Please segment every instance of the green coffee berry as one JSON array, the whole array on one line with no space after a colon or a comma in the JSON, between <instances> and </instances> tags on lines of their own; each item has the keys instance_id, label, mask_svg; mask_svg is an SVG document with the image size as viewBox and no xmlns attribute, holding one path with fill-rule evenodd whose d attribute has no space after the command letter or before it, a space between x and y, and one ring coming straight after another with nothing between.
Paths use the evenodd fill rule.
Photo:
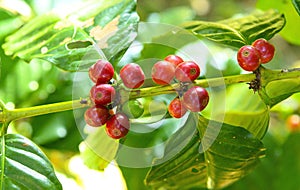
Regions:
<instances>
[{"instance_id":1,"label":"green coffee berry","mask_svg":"<svg viewBox=\"0 0 300 190\"><path fill-rule=\"evenodd\" d=\"M139 118L144 112L144 106L137 100L130 100L126 102L122 105L122 109L123 113L125 113L128 117L129 118L133 119L134 118Z\"/></svg>"}]
</instances>

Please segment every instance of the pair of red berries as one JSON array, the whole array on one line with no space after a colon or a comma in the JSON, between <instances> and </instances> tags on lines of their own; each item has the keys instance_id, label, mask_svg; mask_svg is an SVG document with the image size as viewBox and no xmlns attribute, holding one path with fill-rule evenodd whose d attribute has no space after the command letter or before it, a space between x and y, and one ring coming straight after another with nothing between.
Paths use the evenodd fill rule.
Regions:
<instances>
[{"instance_id":1,"label":"pair of red berries","mask_svg":"<svg viewBox=\"0 0 300 190\"><path fill-rule=\"evenodd\" d=\"M90 98L93 102L93 106L87 109L84 116L86 123L90 126L94 127L98 127L106 124L106 132L111 138L118 139L124 137L128 133L130 125L129 119L126 115L122 113L118 113L114 114L114 112L108 108L112 103L116 97L116 90L112 85L108 84L112 79L114 75L114 69L111 63L104 60L100 60L90 67L89 72L89 77L95 84L90 91Z\"/></svg>"},{"instance_id":2,"label":"pair of red berries","mask_svg":"<svg viewBox=\"0 0 300 190\"><path fill-rule=\"evenodd\" d=\"M167 85L171 83L174 77L180 82L191 82L195 80L200 74L200 68L195 62L191 61L183 61L179 56L173 55L168 55L163 61L159 61L155 63L152 69L152 79L156 84L163 85ZM141 87L144 83L145 79L144 73L141 67L137 64L133 63L129 63L123 67L120 71L120 77L124 85L128 88L133 89Z\"/></svg>"},{"instance_id":3,"label":"pair of red berries","mask_svg":"<svg viewBox=\"0 0 300 190\"><path fill-rule=\"evenodd\" d=\"M165 59L154 64L152 68L152 80L157 84L162 85L166 85L171 84L174 78L178 80L178 82L191 82L198 78L200 74L200 69L199 67L195 62L191 61L185 61L180 57L176 55L168 55Z\"/></svg>"},{"instance_id":4,"label":"pair of red berries","mask_svg":"<svg viewBox=\"0 0 300 190\"><path fill-rule=\"evenodd\" d=\"M251 44L253 45L246 45L240 48L237 54L237 59L239 64L241 68L247 71L255 71L261 65L259 64L264 64L270 62L274 56L275 51L275 47L266 40L261 38L256 40Z\"/></svg>"},{"instance_id":5,"label":"pair of red berries","mask_svg":"<svg viewBox=\"0 0 300 190\"><path fill-rule=\"evenodd\" d=\"M176 55L168 55L163 61L159 61L155 63L152 69L152 79L156 84L163 85L171 84L175 77L178 82L188 84L192 82L199 77L200 73L200 68L195 62L191 61L185 61L180 57ZM175 118L180 118L189 110L193 112L199 112L203 110L207 105L209 100L209 96L207 91L203 88L198 86L194 86L189 89L185 92L183 92L183 97L180 92L177 97L170 102L168 109L170 115Z\"/></svg>"},{"instance_id":6,"label":"pair of red berries","mask_svg":"<svg viewBox=\"0 0 300 190\"><path fill-rule=\"evenodd\" d=\"M185 92L184 93L182 97L179 96L172 100L169 105L168 108L169 113L172 117L176 118L180 118L189 110L193 112L199 112L205 109L208 104L209 100L209 95L205 88L204 88L197 86L193 86Z\"/></svg>"}]
</instances>

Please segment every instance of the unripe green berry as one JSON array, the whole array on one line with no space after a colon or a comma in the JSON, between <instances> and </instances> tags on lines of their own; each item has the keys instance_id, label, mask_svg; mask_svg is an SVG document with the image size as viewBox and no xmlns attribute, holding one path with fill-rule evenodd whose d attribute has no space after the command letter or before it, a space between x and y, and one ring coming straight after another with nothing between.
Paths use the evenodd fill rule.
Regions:
<instances>
[{"instance_id":1,"label":"unripe green berry","mask_svg":"<svg viewBox=\"0 0 300 190\"><path fill-rule=\"evenodd\" d=\"M144 106L137 100L130 100L126 102L122 105L122 112L126 114L128 117L129 118L133 119L134 118L139 118L144 112Z\"/></svg>"}]
</instances>

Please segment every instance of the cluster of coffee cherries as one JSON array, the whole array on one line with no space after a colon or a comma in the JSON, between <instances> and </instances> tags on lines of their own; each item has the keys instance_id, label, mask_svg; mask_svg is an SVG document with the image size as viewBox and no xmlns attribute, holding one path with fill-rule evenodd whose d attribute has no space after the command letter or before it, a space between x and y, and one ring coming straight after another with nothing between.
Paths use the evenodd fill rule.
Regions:
<instances>
[{"instance_id":1,"label":"cluster of coffee cherries","mask_svg":"<svg viewBox=\"0 0 300 190\"><path fill-rule=\"evenodd\" d=\"M98 127L102 126L106 123L106 133L111 137L115 139L119 139L125 136L128 132L130 127L130 123L128 115L123 112L122 113L122 109L114 109L115 107L122 108L122 105L120 105L120 98L118 90L118 85L115 84L115 80L113 79L115 71L111 63L107 61L103 60L99 60L89 68L89 78L94 82L94 86L90 89L90 99L92 103L92 106L86 110L84 116L86 123L90 126L94 127ZM144 84L145 76L140 66L134 63L130 63L123 67L120 72L120 77L123 83L126 87L131 89L138 88Z\"/></svg>"},{"instance_id":2,"label":"cluster of coffee cherries","mask_svg":"<svg viewBox=\"0 0 300 190\"><path fill-rule=\"evenodd\" d=\"M85 111L84 117L86 122L89 126L96 127L102 126L106 123L106 133L111 137L115 139L119 139L125 136L128 132L130 127L129 114L125 111L128 106L140 106L127 100L123 105L121 105L125 100L120 100L121 98L119 92L120 85L113 79L115 71L111 63L104 60L99 60L89 68L89 78L95 83L90 90L90 99L93 105ZM163 60L157 62L153 65L152 72L152 78L153 82L159 85L169 85L174 82L179 83L181 88L176 89L177 94L176 98L172 100L168 107L168 110L171 116L175 118L180 118L189 110L193 112L200 112L207 106L209 99L208 91L201 87L192 85L193 81L199 77L200 73L200 68L194 61L185 61L180 57L176 55L169 55ZM135 63L128 63L120 71L119 76L123 85L129 89L136 89L141 87L144 83L145 79L145 75L141 67ZM137 113L134 109L133 113Z\"/></svg>"},{"instance_id":3,"label":"cluster of coffee cherries","mask_svg":"<svg viewBox=\"0 0 300 190\"><path fill-rule=\"evenodd\" d=\"M262 38L256 40L250 45L246 45L240 48L237 54L237 59L239 64L241 68L247 71L253 71L257 70L260 65L260 64L264 64L270 62L274 56L275 50L274 46L271 44L266 40Z\"/></svg>"},{"instance_id":4,"label":"cluster of coffee cherries","mask_svg":"<svg viewBox=\"0 0 300 190\"><path fill-rule=\"evenodd\" d=\"M102 126L106 123L106 132L111 138L118 139L124 137L128 133L130 125L129 119L125 114L121 113L114 113L112 106L113 102L117 96L116 89L111 85L111 81L114 75L114 69L111 63L107 61L103 60L98 60L95 64L90 67L89 72L89 77L95 84L90 90L90 98L93 104L92 107L88 108L85 113L84 117L86 122L89 126L96 127Z\"/></svg>"},{"instance_id":5,"label":"cluster of coffee cherries","mask_svg":"<svg viewBox=\"0 0 300 190\"><path fill-rule=\"evenodd\" d=\"M199 112L203 110L207 106L209 99L209 95L205 88L198 86L194 86L190 87L194 80L198 78L200 74L200 67L193 61L185 61L180 57L176 55L168 55L164 60L156 62L153 66L151 76L152 74L152 79L156 84L163 85L171 84L174 81L180 83L180 89L177 89L177 94L176 98L171 101L168 107L169 114L175 118L180 118L189 110L193 112Z\"/></svg>"}]
</instances>

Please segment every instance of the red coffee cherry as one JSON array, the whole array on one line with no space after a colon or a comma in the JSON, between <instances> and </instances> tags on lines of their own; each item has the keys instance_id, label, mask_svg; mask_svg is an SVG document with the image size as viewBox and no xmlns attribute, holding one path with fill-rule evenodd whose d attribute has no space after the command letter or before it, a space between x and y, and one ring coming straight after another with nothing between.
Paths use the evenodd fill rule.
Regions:
<instances>
[{"instance_id":1,"label":"red coffee cherry","mask_svg":"<svg viewBox=\"0 0 300 190\"><path fill-rule=\"evenodd\" d=\"M119 139L125 136L128 132L130 127L130 123L128 118L125 114L121 113L118 113L114 115L107 121L106 126L106 133L111 137L115 139Z\"/></svg>"},{"instance_id":2,"label":"red coffee cherry","mask_svg":"<svg viewBox=\"0 0 300 190\"><path fill-rule=\"evenodd\" d=\"M247 71L253 71L257 69L260 65L260 55L259 53L253 46L249 45L244 45L246 46L241 47L238 52L237 55L237 59L239 64L241 68Z\"/></svg>"},{"instance_id":3,"label":"red coffee cherry","mask_svg":"<svg viewBox=\"0 0 300 190\"><path fill-rule=\"evenodd\" d=\"M170 84L174 77L175 73L175 67L172 63L165 61L157 61L159 62L155 63L152 69L152 80L157 84L161 85L165 85Z\"/></svg>"},{"instance_id":4,"label":"red coffee cherry","mask_svg":"<svg viewBox=\"0 0 300 190\"><path fill-rule=\"evenodd\" d=\"M275 47L266 40L261 38L262 39L258 39L253 42L252 45L260 54L260 60L262 64L267 63L273 59L275 51Z\"/></svg>"},{"instance_id":5,"label":"red coffee cherry","mask_svg":"<svg viewBox=\"0 0 300 190\"><path fill-rule=\"evenodd\" d=\"M176 55L168 55L164 60L169 62L173 64L174 64L175 67L184 61L183 60L181 57L180 57Z\"/></svg>"},{"instance_id":6,"label":"red coffee cherry","mask_svg":"<svg viewBox=\"0 0 300 190\"><path fill-rule=\"evenodd\" d=\"M94 106L87 109L84 115L84 118L86 122L89 126L96 127L98 127L104 125L106 123L110 116L109 111L106 107L102 106Z\"/></svg>"},{"instance_id":7,"label":"red coffee cherry","mask_svg":"<svg viewBox=\"0 0 300 190\"><path fill-rule=\"evenodd\" d=\"M100 85L95 85L91 88L90 93L90 97L93 102L97 105L107 105L113 101L115 97L116 93L114 87L108 84L98 84Z\"/></svg>"},{"instance_id":8,"label":"red coffee cherry","mask_svg":"<svg viewBox=\"0 0 300 190\"><path fill-rule=\"evenodd\" d=\"M100 84L104 84L109 82L113 77L114 73L114 69L111 63L107 61L103 60L98 60L95 64L90 67L89 72L89 76L91 80L95 83Z\"/></svg>"},{"instance_id":9,"label":"red coffee cherry","mask_svg":"<svg viewBox=\"0 0 300 190\"><path fill-rule=\"evenodd\" d=\"M125 86L132 89L134 88L138 88L143 85L145 78L144 72L143 71L139 65L134 63L132 63L125 65L120 71L120 77L122 80Z\"/></svg>"},{"instance_id":10,"label":"red coffee cherry","mask_svg":"<svg viewBox=\"0 0 300 190\"><path fill-rule=\"evenodd\" d=\"M187 110L183 105L183 104L179 98L178 97L174 99L173 99L170 103L168 107L169 114L173 117L176 118L181 118L187 111Z\"/></svg>"},{"instance_id":11,"label":"red coffee cherry","mask_svg":"<svg viewBox=\"0 0 300 190\"><path fill-rule=\"evenodd\" d=\"M198 86L193 86L195 87L191 87L188 91L184 93L183 98L183 103L185 107L189 110L193 112L199 112L203 110L207 105L209 101L209 95L207 91L203 88Z\"/></svg>"},{"instance_id":12,"label":"red coffee cherry","mask_svg":"<svg viewBox=\"0 0 300 190\"><path fill-rule=\"evenodd\" d=\"M198 65L195 62L191 61L187 61L180 64L176 67L175 74L175 78L180 81L183 82L191 82L198 78L198 77L200 74L200 69Z\"/></svg>"}]
</instances>

